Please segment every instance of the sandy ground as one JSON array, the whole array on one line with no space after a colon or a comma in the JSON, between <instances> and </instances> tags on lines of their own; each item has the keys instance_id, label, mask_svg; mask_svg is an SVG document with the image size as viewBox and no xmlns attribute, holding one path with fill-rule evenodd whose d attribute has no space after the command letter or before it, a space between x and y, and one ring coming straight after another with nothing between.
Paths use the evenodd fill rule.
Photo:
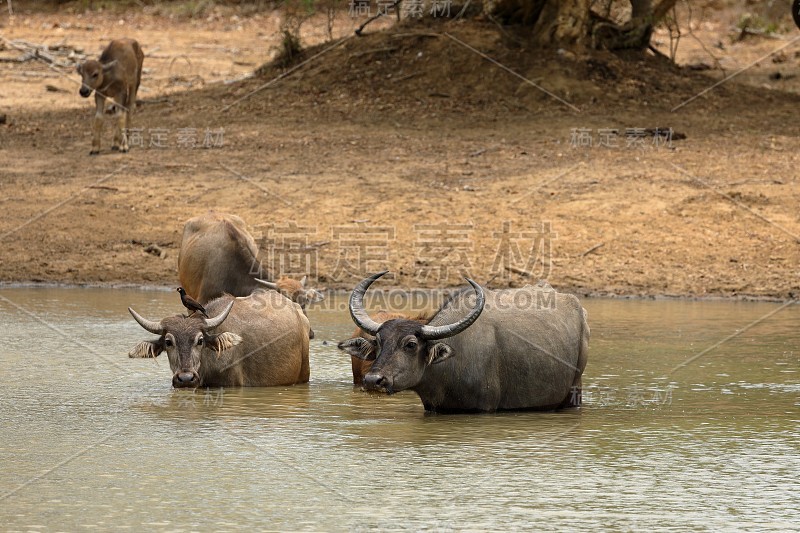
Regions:
<instances>
[{"instance_id":1,"label":"sandy ground","mask_svg":"<svg viewBox=\"0 0 800 533\"><path fill-rule=\"evenodd\" d=\"M174 285L183 221L211 209L243 216L261 247L264 262L276 275L309 273L321 287L349 288L367 272L388 268L397 274L393 283L411 288L459 285L463 273L494 287L515 286L546 276L555 287L583 294L797 298L800 294L800 197L798 186L798 56L797 31L736 41L735 14L696 21L682 38L676 66L660 58L520 50L486 20L410 22L348 40L267 88L260 88L283 71L268 67L256 78L230 83L272 57L278 42L279 13L248 15L224 8L195 19L138 9L116 12L2 13L0 59L21 56L8 41L65 45L94 57L111 37L137 37L146 53L140 108L134 118L139 138L128 155L110 152L110 124L106 126L102 155L90 158L92 101L78 97L78 77L71 68L52 67L41 61L0 62L0 113L7 117L0 130L0 281ZM326 37L321 19L305 24L303 43L323 46L306 52L306 57L323 50ZM754 67L682 106L694 95L761 58ZM686 137L669 141L639 129L671 128ZM484 52L532 82L517 79L464 45ZM356 21L341 16L334 36L350 36ZM701 63L720 68L698 72L685 66ZM669 51L664 31L655 36L661 50Z\"/></svg>"}]
</instances>

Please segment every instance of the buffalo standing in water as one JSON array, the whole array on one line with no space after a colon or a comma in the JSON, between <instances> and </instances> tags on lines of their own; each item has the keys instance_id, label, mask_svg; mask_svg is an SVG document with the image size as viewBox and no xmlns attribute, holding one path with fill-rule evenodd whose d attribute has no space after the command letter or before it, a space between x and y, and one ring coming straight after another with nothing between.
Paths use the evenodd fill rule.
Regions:
<instances>
[{"instance_id":1,"label":"buffalo standing in water","mask_svg":"<svg viewBox=\"0 0 800 533\"><path fill-rule=\"evenodd\" d=\"M175 388L196 387L277 386L309 382L309 323L299 306L275 291L262 290L242 299L227 295L209 302L205 307L211 318L204 318L196 314L188 317L180 315L153 321L144 318L128 307L130 314L144 329L158 336L156 340L142 341L129 352L130 357L155 357L166 350L173 375L172 383Z\"/></svg>"},{"instance_id":2,"label":"buffalo standing in water","mask_svg":"<svg viewBox=\"0 0 800 533\"><path fill-rule=\"evenodd\" d=\"M358 327L373 336L374 340L358 337L343 342L341 347L352 356L371 357L375 361L363 380L366 389L390 393L411 389L418 394L426 410L441 412L470 412L523 409L549 410L580 405L581 377L587 361L589 333L585 311L575 296L558 293L548 285L501 291L485 291L472 280L468 280L474 291L474 299L466 290L449 299L427 323L404 319L389 320L381 324L371 319L364 308L363 298L370 285L386 272L382 272L365 279L354 289L350 301L351 316Z\"/></svg>"}]
</instances>

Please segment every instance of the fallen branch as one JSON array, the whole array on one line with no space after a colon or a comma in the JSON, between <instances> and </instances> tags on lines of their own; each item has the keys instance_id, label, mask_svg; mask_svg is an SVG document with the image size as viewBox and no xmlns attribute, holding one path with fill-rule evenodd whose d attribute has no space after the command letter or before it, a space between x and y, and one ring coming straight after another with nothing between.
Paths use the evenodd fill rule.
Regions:
<instances>
[{"instance_id":1,"label":"fallen branch","mask_svg":"<svg viewBox=\"0 0 800 533\"><path fill-rule=\"evenodd\" d=\"M400 4L402 0L396 0L394 3L386 7L385 10L379 10L377 14L369 18L360 26L355 30L355 36L361 36L364 29L367 25L381 17L387 15L388 11L395 8Z\"/></svg>"},{"instance_id":2,"label":"fallen branch","mask_svg":"<svg viewBox=\"0 0 800 533\"><path fill-rule=\"evenodd\" d=\"M410 74L409 74L393 80L392 79L393 83L396 83L404 81L412 78L417 76L421 74L420 72L415 72Z\"/></svg>"},{"instance_id":3,"label":"fallen branch","mask_svg":"<svg viewBox=\"0 0 800 533\"><path fill-rule=\"evenodd\" d=\"M23 78L27 78L31 77L38 78L51 78L54 76L52 72L48 71L43 72L39 71L22 71L14 73L14 76L20 76Z\"/></svg>"},{"instance_id":4,"label":"fallen branch","mask_svg":"<svg viewBox=\"0 0 800 533\"><path fill-rule=\"evenodd\" d=\"M744 40L747 36L753 36L773 39L778 40L788 40L787 36L764 30L752 28L745 26L741 28L741 30L735 42L740 42Z\"/></svg>"},{"instance_id":5,"label":"fallen branch","mask_svg":"<svg viewBox=\"0 0 800 533\"><path fill-rule=\"evenodd\" d=\"M167 97L162 97L164 98L144 99L137 99L136 105L144 105L162 103L169 103L170 99Z\"/></svg>"},{"instance_id":6,"label":"fallen branch","mask_svg":"<svg viewBox=\"0 0 800 533\"><path fill-rule=\"evenodd\" d=\"M528 277L533 277L533 274L527 271L517 267L511 266L505 266L504 268L509 271L514 273Z\"/></svg>"},{"instance_id":7,"label":"fallen branch","mask_svg":"<svg viewBox=\"0 0 800 533\"><path fill-rule=\"evenodd\" d=\"M255 77L255 73L251 72L239 76L235 78L227 79L223 80L223 85L228 85L236 83Z\"/></svg>"},{"instance_id":8,"label":"fallen branch","mask_svg":"<svg viewBox=\"0 0 800 533\"><path fill-rule=\"evenodd\" d=\"M239 50L235 48L229 48L222 45L208 44L200 43L198 44L193 44L191 48L197 49L216 50L225 52L230 53L238 53Z\"/></svg>"},{"instance_id":9,"label":"fallen branch","mask_svg":"<svg viewBox=\"0 0 800 533\"><path fill-rule=\"evenodd\" d=\"M321 241L309 244L303 247L299 248L300 251L311 251L322 247L328 245L331 241L327 240L329 241Z\"/></svg>"},{"instance_id":10,"label":"fallen branch","mask_svg":"<svg viewBox=\"0 0 800 533\"><path fill-rule=\"evenodd\" d=\"M580 257L584 257L602 247L606 243L602 242L598 244L597 244L580 254Z\"/></svg>"},{"instance_id":11,"label":"fallen branch","mask_svg":"<svg viewBox=\"0 0 800 533\"><path fill-rule=\"evenodd\" d=\"M0 36L0 39L6 47L14 49L24 53L21 57L15 59L7 58L3 58L2 61L9 62L24 62L38 59L57 67L66 68L73 68L76 63L85 56L76 49L62 43L51 46L32 43L22 40L9 40ZM65 62L58 59L57 56L62 57L70 62Z\"/></svg>"},{"instance_id":12,"label":"fallen branch","mask_svg":"<svg viewBox=\"0 0 800 533\"><path fill-rule=\"evenodd\" d=\"M760 180L758 179L748 179L729 183L728 186L736 186L750 183L769 184L783 185L784 181L777 179Z\"/></svg>"},{"instance_id":13,"label":"fallen branch","mask_svg":"<svg viewBox=\"0 0 800 533\"><path fill-rule=\"evenodd\" d=\"M153 243L148 245L144 248L145 252L163 259L167 258L167 252L161 248L158 244Z\"/></svg>"},{"instance_id":14,"label":"fallen branch","mask_svg":"<svg viewBox=\"0 0 800 533\"><path fill-rule=\"evenodd\" d=\"M426 32L404 32L402 33L394 33L389 35L390 38L395 38L416 37L425 37L438 38L442 36L438 33Z\"/></svg>"}]
</instances>

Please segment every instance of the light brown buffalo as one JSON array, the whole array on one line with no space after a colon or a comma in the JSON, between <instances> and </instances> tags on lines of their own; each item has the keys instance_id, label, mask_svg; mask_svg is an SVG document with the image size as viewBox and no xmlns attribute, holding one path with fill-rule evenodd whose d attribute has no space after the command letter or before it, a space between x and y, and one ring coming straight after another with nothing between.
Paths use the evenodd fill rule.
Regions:
<instances>
[{"instance_id":1,"label":"light brown buffalo","mask_svg":"<svg viewBox=\"0 0 800 533\"><path fill-rule=\"evenodd\" d=\"M260 286L256 279L266 275L257 257L258 251L255 241L246 228L245 222L238 216L211 212L190 219L185 223L178 260L178 274L181 285L191 297L203 304L226 293L236 296L247 296Z\"/></svg>"},{"instance_id":2,"label":"light brown buffalo","mask_svg":"<svg viewBox=\"0 0 800 533\"><path fill-rule=\"evenodd\" d=\"M131 116L135 109L138 89L140 85L144 55L137 41L130 39L112 40L105 49L98 60L89 60L77 66L77 72L83 77L79 92L82 97L88 98L94 90L96 108L92 126L93 136L91 155L96 155L100 150L100 138L105 114L112 115L116 118L112 148L126 153L129 149L127 134L131 125Z\"/></svg>"},{"instance_id":3,"label":"light brown buffalo","mask_svg":"<svg viewBox=\"0 0 800 533\"><path fill-rule=\"evenodd\" d=\"M256 281L270 289L275 290L279 292L294 302L299 304L305 313L306 306L310 303L313 303L324 300L324 295L315 289L306 287L307 276L305 276L299 281L284 276L275 282L258 279Z\"/></svg>"},{"instance_id":4,"label":"light brown buffalo","mask_svg":"<svg viewBox=\"0 0 800 533\"><path fill-rule=\"evenodd\" d=\"M275 291L260 290L247 297L238 298L228 295L208 302L206 309L210 318L206 319L195 314L189 317L178 315L156 321L146 320L129 307L129 312L144 329L158 336L155 340L141 341L128 354L131 358L154 357L166 350L173 375L172 383L175 388L207 386L215 387L270 386L288 385L309 382L309 323L299 306Z\"/></svg>"},{"instance_id":5,"label":"light brown buffalo","mask_svg":"<svg viewBox=\"0 0 800 533\"><path fill-rule=\"evenodd\" d=\"M284 277L276 282L270 282L260 278L268 276L259 259L256 242L247 230L245 223L239 216L212 212L189 219L185 224L178 260L179 281L189 295L202 304L225 293L244 297L256 289L265 287L279 292L299 305L305 314L307 304L322 300L324 296L313 288L306 287L306 277L299 281Z\"/></svg>"}]
</instances>

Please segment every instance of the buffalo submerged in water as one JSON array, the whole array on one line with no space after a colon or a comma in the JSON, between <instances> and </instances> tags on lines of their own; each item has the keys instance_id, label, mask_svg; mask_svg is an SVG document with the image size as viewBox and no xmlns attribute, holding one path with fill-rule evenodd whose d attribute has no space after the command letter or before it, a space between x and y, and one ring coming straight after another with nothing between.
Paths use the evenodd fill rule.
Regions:
<instances>
[{"instance_id":1,"label":"buffalo submerged in water","mask_svg":"<svg viewBox=\"0 0 800 533\"><path fill-rule=\"evenodd\" d=\"M395 319L380 323L372 320L364 308L363 299L369 286L387 272L382 272L366 278L353 291L350 301L350 311L355 324L375 339L359 337L342 342L340 348L352 356L374 359L372 367L364 377L365 389L390 393L411 389L418 394L426 410L441 412L467 412L526 409L549 410L580 405L581 377L587 361L590 330L586 321L586 313L576 296L558 293L546 283L512 290L484 290L472 280L468 280L474 291L461 291L447 301L427 323L406 319Z\"/></svg>"},{"instance_id":2,"label":"buffalo submerged in water","mask_svg":"<svg viewBox=\"0 0 800 533\"><path fill-rule=\"evenodd\" d=\"M309 382L309 323L299 306L276 291L260 290L246 297L235 297L228 295L210 301L205 308L210 318L203 318L196 313L190 316L178 315L155 321L146 319L128 307L129 312L141 327L159 337L138 343L128 354L133 358L155 357L166 351L173 374L172 383L175 388L199 387L278 386Z\"/></svg>"}]
</instances>

